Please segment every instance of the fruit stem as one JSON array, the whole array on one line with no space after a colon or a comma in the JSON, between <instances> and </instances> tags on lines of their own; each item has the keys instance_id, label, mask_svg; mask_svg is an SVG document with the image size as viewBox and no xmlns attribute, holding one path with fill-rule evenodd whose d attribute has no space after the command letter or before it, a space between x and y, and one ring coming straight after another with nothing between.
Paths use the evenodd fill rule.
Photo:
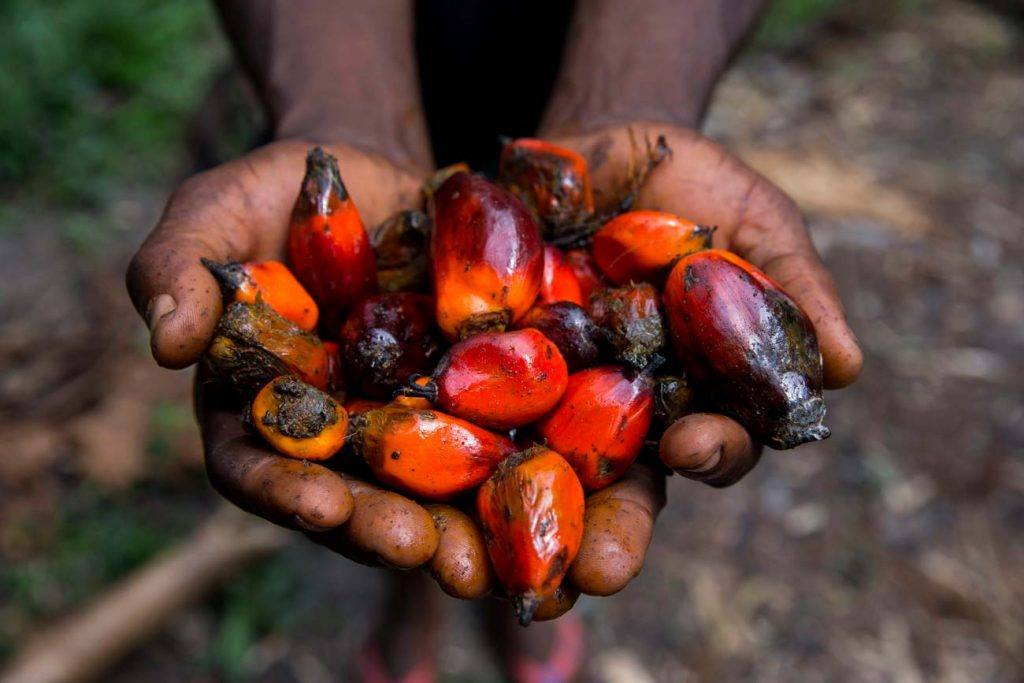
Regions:
<instances>
[{"instance_id":1,"label":"fruit stem","mask_svg":"<svg viewBox=\"0 0 1024 683\"><path fill-rule=\"evenodd\" d=\"M423 378L424 375L414 374L409 377L408 383L395 391L395 397L400 396L422 398L426 399L432 403L437 402L438 392L438 388L436 382L432 379L421 385L416 382Z\"/></svg>"}]
</instances>

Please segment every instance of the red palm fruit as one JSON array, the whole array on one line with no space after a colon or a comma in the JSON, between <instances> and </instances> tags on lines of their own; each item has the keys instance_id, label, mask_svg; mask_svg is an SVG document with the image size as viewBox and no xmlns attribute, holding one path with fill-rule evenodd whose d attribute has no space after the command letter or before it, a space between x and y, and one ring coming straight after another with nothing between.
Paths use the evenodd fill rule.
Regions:
<instances>
[{"instance_id":1,"label":"red palm fruit","mask_svg":"<svg viewBox=\"0 0 1024 683\"><path fill-rule=\"evenodd\" d=\"M206 352L205 363L213 374L231 384L245 397L251 396L275 377L282 375L293 375L318 389L326 390L328 382L328 354L319 338L300 329L261 301L250 304L239 302L230 304L218 322L212 341Z\"/></svg>"},{"instance_id":2,"label":"red palm fruit","mask_svg":"<svg viewBox=\"0 0 1024 683\"><path fill-rule=\"evenodd\" d=\"M444 182L432 198L432 219L431 260L438 324L450 339L461 339L482 331L502 331L530 308L539 292L543 273L543 245L536 222L524 205L510 193L480 177L464 173L457 173Z\"/></svg>"},{"instance_id":3,"label":"red palm fruit","mask_svg":"<svg viewBox=\"0 0 1024 683\"><path fill-rule=\"evenodd\" d=\"M574 272L569 266L563 253L559 248L547 244L544 248L544 261L542 283L538 298L538 303L550 303L566 301L580 305L584 303L581 286Z\"/></svg>"},{"instance_id":4,"label":"red palm fruit","mask_svg":"<svg viewBox=\"0 0 1024 683\"><path fill-rule=\"evenodd\" d=\"M357 393L380 399L388 399L413 374L430 372L440 354L440 339L434 328L432 299L424 295L406 292L375 295L363 300L350 313L341 330L340 339L349 387Z\"/></svg>"},{"instance_id":5,"label":"red palm fruit","mask_svg":"<svg viewBox=\"0 0 1024 683\"><path fill-rule=\"evenodd\" d=\"M570 302L558 302L533 307L517 324L518 329L533 328L538 330L557 346L571 373L595 365L600 355L599 338L599 330L582 307Z\"/></svg>"},{"instance_id":6,"label":"red palm fruit","mask_svg":"<svg viewBox=\"0 0 1024 683\"><path fill-rule=\"evenodd\" d=\"M377 279L378 287L383 291L390 292L426 289L428 281L428 270L427 247L430 231L430 223L427 215L419 211L409 210L396 213L370 233L370 238L376 257Z\"/></svg>"},{"instance_id":7,"label":"red palm fruit","mask_svg":"<svg viewBox=\"0 0 1024 683\"><path fill-rule=\"evenodd\" d=\"M322 341L327 357L327 371L328 375L327 386L327 390L332 393L342 392L344 388L344 374L343 361L341 357L341 350L338 342L328 341Z\"/></svg>"},{"instance_id":8,"label":"red palm fruit","mask_svg":"<svg viewBox=\"0 0 1024 683\"><path fill-rule=\"evenodd\" d=\"M588 312L594 323L600 327L617 360L639 369L647 366L653 356L661 350L665 342L665 336L657 291L648 282L601 290L591 296Z\"/></svg>"},{"instance_id":9,"label":"red palm fruit","mask_svg":"<svg viewBox=\"0 0 1024 683\"><path fill-rule=\"evenodd\" d=\"M231 261L222 264L202 257L201 262L216 277L226 300L253 303L260 299L281 315L307 332L316 328L319 312L316 303L291 272L283 263L276 261L248 262L242 263Z\"/></svg>"},{"instance_id":10,"label":"red palm fruit","mask_svg":"<svg viewBox=\"0 0 1024 683\"><path fill-rule=\"evenodd\" d=\"M567 366L557 347L538 330L531 328L503 333L483 333L455 344L440 361L429 382L421 386L412 382L400 391L407 396L426 398L443 410L488 428L505 430L523 426L541 417L556 405L564 392L568 378Z\"/></svg>"},{"instance_id":11,"label":"red palm fruit","mask_svg":"<svg viewBox=\"0 0 1024 683\"><path fill-rule=\"evenodd\" d=\"M493 433L464 420L437 411L390 404L382 408L365 412L354 419L352 443L356 453L362 456L379 481L411 494L434 500L446 499L462 491L475 488L488 478L501 461L515 450L514 444L506 437Z\"/></svg>"},{"instance_id":12,"label":"red palm fruit","mask_svg":"<svg viewBox=\"0 0 1024 683\"><path fill-rule=\"evenodd\" d=\"M674 261L684 256L711 246L711 237L715 228L699 225L669 213L654 211L630 211L619 215L607 222L593 237L592 248L594 259L604 274L617 284L622 285L632 282L652 282L660 285Z\"/></svg>"},{"instance_id":13,"label":"red palm fruit","mask_svg":"<svg viewBox=\"0 0 1024 683\"><path fill-rule=\"evenodd\" d=\"M583 302L588 302L593 292L608 287L609 283L600 271L589 251L581 248L570 249L566 254L566 260L569 266L573 271L581 288L581 294Z\"/></svg>"},{"instance_id":14,"label":"red palm fruit","mask_svg":"<svg viewBox=\"0 0 1024 683\"><path fill-rule=\"evenodd\" d=\"M822 394L822 360L815 332L808 317L780 286L746 260L723 250L709 250L689 255L678 262L667 280L663 296L674 346L685 371L701 393L717 409L741 422L757 440L779 450L829 437L829 429L822 424L826 409Z\"/></svg>"},{"instance_id":15,"label":"red palm fruit","mask_svg":"<svg viewBox=\"0 0 1024 683\"><path fill-rule=\"evenodd\" d=\"M541 220L549 237L555 237L585 221L595 211L590 179L586 159L577 152L542 140L523 138L508 142L502 150L498 182L525 202Z\"/></svg>"},{"instance_id":16,"label":"red palm fruit","mask_svg":"<svg viewBox=\"0 0 1024 683\"><path fill-rule=\"evenodd\" d=\"M649 371L636 372L619 366L609 365L585 370L571 375L566 391L557 407L534 427L536 434L569 461L586 490L591 491L607 486L622 476L641 451L654 411L654 384Z\"/></svg>"},{"instance_id":17,"label":"red palm fruit","mask_svg":"<svg viewBox=\"0 0 1024 683\"><path fill-rule=\"evenodd\" d=\"M442 168L435 171L426 179L421 187L421 194L426 203L429 203L433 196L444 182L457 173L470 173L472 169L464 162L459 162Z\"/></svg>"},{"instance_id":18,"label":"red palm fruit","mask_svg":"<svg viewBox=\"0 0 1024 683\"><path fill-rule=\"evenodd\" d=\"M336 329L344 311L374 291L376 284L376 268L373 250L359 214L342 181L336 159L318 147L309 152L306 162L306 173L291 216L287 247L289 261L298 278L320 306L323 326L330 330Z\"/></svg>"},{"instance_id":19,"label":"red palm fruit","mask_svg":"<svg viewBox=\"0 0 1024 683\"><path fill-rule=\"evenodd\" d=\"M477 495L477 508L491 560L500 582L512 599L515 613L522 625L528 625L542 601L554 596L567 570L578 552L583 535L584 494L578 478L564 458L549 448L537 446L513 455L499 465L496 471L480 488Z\"/></svg>"}]
</instances>

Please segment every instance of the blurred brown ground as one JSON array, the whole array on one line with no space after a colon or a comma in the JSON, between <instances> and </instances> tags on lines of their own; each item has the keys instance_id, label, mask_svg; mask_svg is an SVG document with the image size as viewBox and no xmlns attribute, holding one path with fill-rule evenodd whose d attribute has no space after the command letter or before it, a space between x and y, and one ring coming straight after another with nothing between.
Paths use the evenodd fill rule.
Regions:
<instances>
[{"instance_id":1,"label":"blurred brown ground","mask_svg":"<svg viewBox=\"0 0 1024 683\"><path fill-rule=\"evenodd\" d=\"M720 492L674 477L646 570L617 598L580 600L592 637L588 676L595 681L1015 681L1024 680L1024 43L1019 26L977 5L941 0L890 16L851 8L795 50L753 50L741 59L718 91L707 129L793 193L809 214L814 239L834 274L868 362L858 385L829 397L832 439L791 453L769 453L744 483ZM2 244L0 265L5 281L0 303L0 440L8 448L0 463L0 563L51 569L69 499L81 500L83 489L106 505L132 510L136 525L182 533L213 509L216 500L202 478L198 441L188 415L188 374L157 370L146 353L143 332L121 289L128 248L88 268L42 230ZM330 681L365 634L377 603L380 574L348 563L297 538L269 570L176 619L162 636L120 666L108 681ZM151 550L112 560L100 578L87 562L81 585L17 585L30 595L30 610L15 590L0 594L0 635L16 645L33 629L76 604ZM454 627L444 653L445 680L496 680L496 672L481 656L468 609L453 604ZM137 242L158 214L165 188L155 188L109 206L109 217ZM73 551L89 558L106 537L84 534ZM281 606L252 607L269 595Z\"/></svg>"}]
</instances>

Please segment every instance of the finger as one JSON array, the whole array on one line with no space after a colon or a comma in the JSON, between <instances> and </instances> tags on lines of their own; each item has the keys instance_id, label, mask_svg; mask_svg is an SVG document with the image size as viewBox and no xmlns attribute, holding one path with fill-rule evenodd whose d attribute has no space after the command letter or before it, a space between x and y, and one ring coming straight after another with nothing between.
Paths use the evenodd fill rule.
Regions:
<instances>
[{"instance_id":1,"label":"finger","mask_svg":"<svg viewBox=\"0 0 1024 683\"><path fill-rule=\"evenodd\" d=\"M855 382L863 366L863 356L855 336L849 326L833 279L811 241L804 221L796 205L770 182L755 174L742 206L738 226L732 233L730 247L776 280L808 315L816 331L824 365L824 386L830 389L841 388Z\"/></svg>"},{"instance_id":2,"label":"finger","mask_svg":"<svg viewBox=\"0 0 1024 683\"><path fill-rule=\"evenodd\" d=\"M439 536L432 517L422 506L407 498L345 474L344 478L354 498L354 509L348 522L316 538L318 542L344 555L365 563L379 563L402 569L416 568L430 561L438 548Z\"/></svg>"},{"instance_id":3,"label":"finger","mask_svg":"<svg viewBox=\"0 0 1024 683\"><path fill-rule=\"evenodd\" d=\"M761 455L761 447L755 444L745 429L733 420L722 415L706 413L694 413L678 420L665 431L660 442L660 457L666 465L682 475L715 487L724 487L736 483L755 466Z\"/></svg>"},{"instance_id":4,"label":"finger","mask_svg":"<svg viewBox=\"0 0 1024 683\"><path fill-rule=\"evenodd\" d=\"M258 439L245 433L238 412L206 407L201 408L202 434L206 452L206 469L211 483L220 494L241 508L284 526L312 531L323 531L337 526L348 520L353 510L353 496L340 476L323 466L274 454Z\"/></svg>"},{"instance_id":5,"label":"finger","mask_svg":"<svg viewBox=\"0 0 1024 683\"><path fill-rule=\"evenodd\" d=\"M564 581L552 595L540 602L533 615L532 621L539 622L556 619L566 613L574 606L580 595L580 591L574 586Z\"/></svg>"},{"instance_id":6,"label":"finger","mask_svg":"<svg viewBox=\"0 0 1024 683\"><path fill-rule=\"evenodd\" d=\"M432 517L439 534L438 547L428 565L428 570L444 591L453 597L470 600L479 598L489 593L494 585L494 578L481 529L469 516L456 508L446 504L429 504L424 507Z\"/></svg>"},{"instance_id":7,"label":"finger","mask_svg":"<svg viewBox=\"0 0 1024 683\"><path fill-rule=\"evenodd\" d=\"M587 497L583 539L577 557L569 571L570 581L583 593L606 596L618 592L641 571L657 515L665 504L665 490L664 477L645 465L634 465L623 479Z\"/></svg>"}]
</instances>

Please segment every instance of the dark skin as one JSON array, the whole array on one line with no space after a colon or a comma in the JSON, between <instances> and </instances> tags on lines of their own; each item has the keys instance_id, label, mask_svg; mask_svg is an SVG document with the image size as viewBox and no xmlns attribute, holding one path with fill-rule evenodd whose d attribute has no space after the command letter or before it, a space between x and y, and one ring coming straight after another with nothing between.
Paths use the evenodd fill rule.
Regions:
<instances>
[{"instance_id":1,"label":"dark skin","mask_svg":"<svg viewBox=\"0 0 1024 683\"><path fill-rule=\"evenodd\" d=\"M185 368L201 358L222 308L217 283L199 261L201 256L219 261L282 258L290 213L309 146L322 143L338 158L345 181L368 227L376 225L393 212L416 204L419 185L433 166L417 84L413 49L411 0L308 0L300 13L284 0L219 0L223 21L270 114L276 141L245 156L185 181L172 195L158 225L133 259L126 278L133 301L150 328L153 357L166 368ZM856 380L863 358L845 319L835 287L812 244L798 209L776 186L696 131L715 84L760 11L762 0L641 0L625 3L608 0L581 0L577 6L558 82L538 135L581 151L590 161L597 200L613 197L625 180L634 151L631 141L665 135L673 153L648 179L636 207L664 210L719 228L713 242L745 257L779 281L814 321L824 357L826 387L840 389ZM241 432L235 407L200 382L197 406L211 482L229 501L278 523L315 534L342 525L353 507L352 497L340 476L315 463L299 467ZM663 463L683 476L718 487L734 484L755 465L762 451L739 424L721 415L699 414L683 418L666 431L659 448ZM580 588L605 595L620 589L641 570L645 549L630 546L630 536L649 536L664 500L664 477L640 464L607 494L623 493L633 510L631 533L608 532L609 518L587 535L572 575L601 575L599 560L609 552L629 558L616 575ZM404 539L353 539L365 547ZM389 524L381 523L372 532L386 535ZM365 561L365 553L341 551Z\"/></svg>"}]
</instances>

